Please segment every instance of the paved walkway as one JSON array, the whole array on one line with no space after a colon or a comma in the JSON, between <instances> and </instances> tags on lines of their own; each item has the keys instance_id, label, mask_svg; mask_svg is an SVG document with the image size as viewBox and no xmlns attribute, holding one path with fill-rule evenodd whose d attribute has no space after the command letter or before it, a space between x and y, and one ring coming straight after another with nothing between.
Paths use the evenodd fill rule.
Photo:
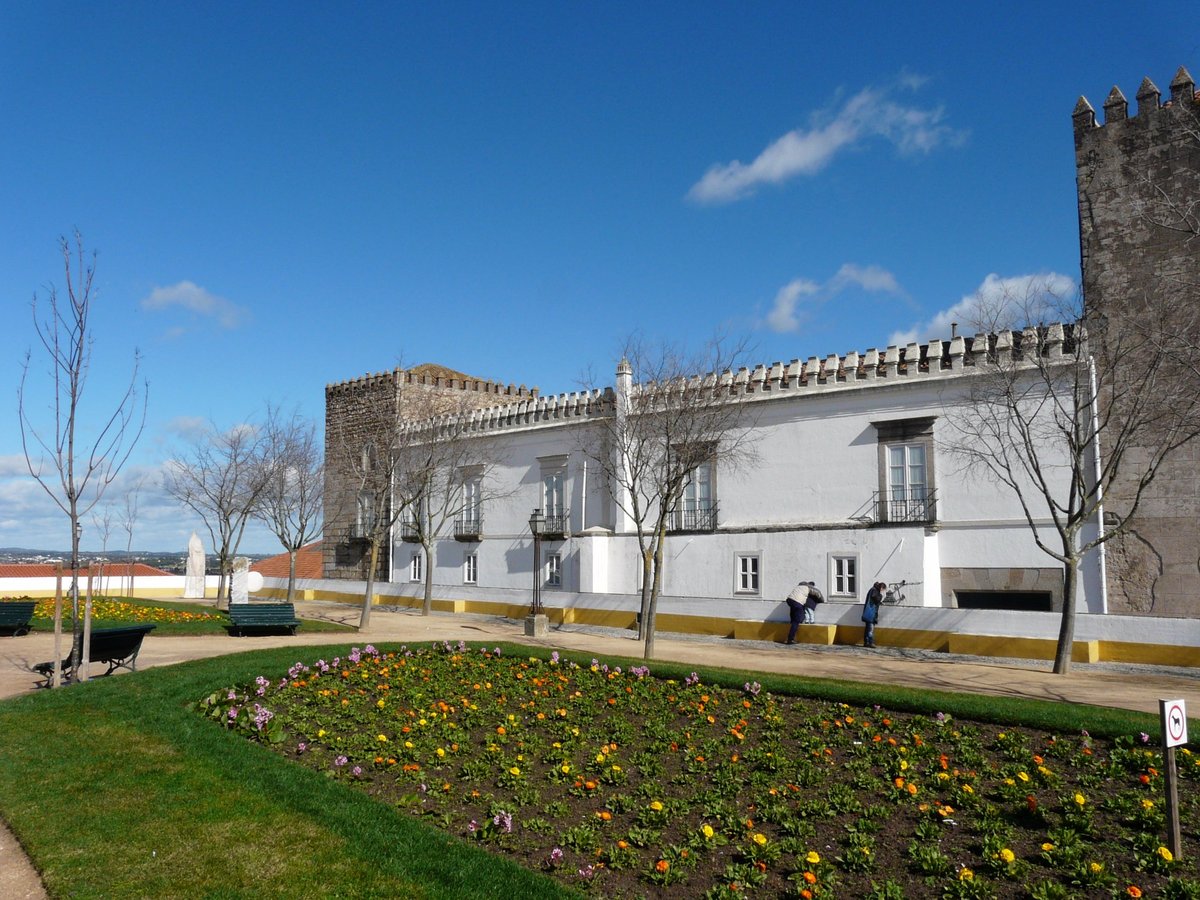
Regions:
<instances>
[{"instance_id":1,"label":"paved walkway","mask_svg":"<svg viewBox=\"0 0 1200 900\"><path fill-rule=\"evenodd\" d=\"M835 646L821 647L670 635L656 639L656 658L703 667L722 667L1007 696L1071 702L1157 712L1159 698L1183 698L1200 713L1200 672L1107 664L1077 665L1068 676L1053 676L1048 663L1011 660L988 660L912 651ZM368 629L355 634L315 633L237 638L225 636L181 637L147 637L137 661L144 668L268 647L403 642L413 644L438 640L513 641L603 655L641 656L641 647L631 632L573 627L554 630L545 639L524 638L522 624L493 617L439 614L426 618L411 610L375 608ZM15 638L0 638L0 700L33 691L36 681L31 666L53 657L53 635L38 633ZM39 900L46 896L39 879L12 834L0 822L0 897ZM324 602L297 602L301 617L357 624L358 610L347 605Z\"/></svg>"}]
</instances>

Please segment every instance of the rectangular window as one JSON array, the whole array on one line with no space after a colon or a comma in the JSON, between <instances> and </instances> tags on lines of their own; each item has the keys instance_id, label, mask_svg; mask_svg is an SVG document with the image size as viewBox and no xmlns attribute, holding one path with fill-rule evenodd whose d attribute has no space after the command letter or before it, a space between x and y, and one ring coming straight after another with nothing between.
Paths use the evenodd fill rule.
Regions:
<instances>
[{"instance_id":1,"label":"rectangular window","mask_svg":"<svg viewBox=\"0 0 1200 900\"><path fill-rule=\"evenodd\" d=\"M465 554L463 573L463 579L465 584L476 584L478 572L478 555L474 553Z\"/></svg>"},{"instance_id":2,"label":"rectangular window","mask_svg":"<svg viewBox=\"0 0 1200 900\"><path fill-rule=\"evenodd\" d=\"M831 557L831 566L830 581L833 595L839 596L858 597L857 568L858 556L848 555L836 555Z\"/></svg>"},{"instance_id":3,"label":"rectangular window","mask_svg":"<svg viewBox=\"0 0 1200 900\"><path fill-rule=\"evenodd\" d=\"M708 531L716 529L716 505L714 501L713 478L713 463L709 461L698 464L688 475L676 513L676 530L693 531L691 530Z\"/></svg>"},{"instance_id":4,"label":"rectangular window","mask_svg":"<svg viewBox=\"0 0 1200 900\"><path fill-rule=\"evenodd\" d=\"M569 455L557 455L546 457L539 457L541 484L541 508L545 517L545 532L549 535L566 535L570 528L569 521L570 513L566 505L567 496L566 481Z\"/></svg>"},{"instance_id":5,"label":"rectangular window","mask_svg":"<svg viewBox=\"0 0 1200 900\"><path fill-rule=\"evenodd\" d=\"M410 566L410 581L418 582L423 580L422 558L422 554L418 552L411 555Z\"/></svg>"},{"instance_id":6,"label":"rectangular window","mask_svg":"<svg viewBox=\"0 0 1200 900\"><path fill-rule=\"evenodd\" d=\"M374 497L370 492L365 491L359 494L357 502L357 517L352 530L352 536L362 538L369 538L374 528L375 520Z\"/></svg>"},{"instance_id":7,"label":"rectangular window","mask_svg":"<svg viewBox=\"0 0 1200 900\"><path fill-rule=\"evenodd\" d=\"M564 474L561 470L547 473L543 477L543 508L547 517L562 516L564 497Z\"/></svg>"},{"instance_id":8,"label":"rectangular window","mask_svg":"<svg viewBox=\"0 0 1200 900\"><path fill-rule=\"evenodd\" d=\"M546 564L546 586L551 587L561 587L562 583L562 561L561 554L555 553L547 555Z\"/></svg>"},{"instance_id":9,"label":"rectangular window","mask_svg":"<svg viewBox=\"0 0 1200 900\"><path fill-rule=\"evenodd\" d=\"M466 479L463 484L463 498L462 519L465 527L477 529L481 518L481 478L476 476Z\"/></svg>"},{"instance_id":10,"label":"rectangular window","mask_svg":"<svg viewBox=\"0 0 1200 900\"><path fill-rule=\"evenodd\" d=\"M888 450L888 491L889 519L893 521L928 521L932 518L927 511L928 489L926 462L926 445L922 443L889 445Z\"/></svg>"},{"instance_id":11,"label":"rectangular window","mask_svg":"<svg viewBox=\"0 0 1200 900\"><path fill-rule=\"evenodd\" d=\"M737 554L735 558L736 562L735 593L740 594L751 594L758 595L760 591L760 554Z\"/></svg>"}]
</instances>

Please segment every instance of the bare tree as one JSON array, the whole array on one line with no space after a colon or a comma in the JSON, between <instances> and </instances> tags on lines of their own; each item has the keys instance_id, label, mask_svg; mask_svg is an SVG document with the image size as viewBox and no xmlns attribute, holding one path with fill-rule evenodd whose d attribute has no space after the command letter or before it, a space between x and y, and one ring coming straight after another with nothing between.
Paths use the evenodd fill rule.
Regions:
<instances>
[{"instance_id":1,"label":"bare tree","mask_svg":"<svg viewBox=\"0 0 1200 900\"><path fill-rule=\"evenodd\" d=\"M101 514L93 512L91 517L93 525L100 534L102 546L98 578L99 583L97 593L105 596L107 589L105 564L107 563L107 545L111 537L114 526L114 514L112 505L106 503Z\"/></svg>"},{"instance_id":2,"label":"bare tree","mask_svg":"<svg viewBox=\"0 0 1200 900\"><path fill-rule=\"evenodd\" d=\"M231 568L247 524L259 509L267 486L269 468L264 462L265 441L260 429L252 424L244 423L223 432L211 424L191 445L168 462L164 476L164 490L198 514L208 530L219 563L218 608L226 609L228 605Z\"/></svg>"},{"instance_id":3,"label":"bare tree","mask_svg":"<svg viewBox=\"0 0 1200 900\"><path fill-rule=\"evenodd\" d=\"M65 298L52 285L48 292L46 316L40 317L36 294L32 304L34 328L45 353L49 382L49 421L37 426L30 410L34 399L29 383L31 353L25 355L18 391L18 409L23 451L30 474L68 518L71 538L71 598L75 633L80 631L78 575L80 520L94 508L127 461L144 427L146 412L146 385L138 393L140 356L135 350L133 368L127 388L110 412L89 429L81 419L94 342L91 326L96 256L85 254L81 235L75 231L73 243L62 237L59 243L63 263ZM79 671L78 642L73 643L73 671Z\"/></svg>"},{"instance_id":4,"label":"bare tree","mask_svg":"<svg viewBox=\"0 0 1200 900\"><path fill-rule=\"evenodd\" d=\"M144 482L140 480L132 487L125 492L121 516L121 526L127 535L126 558L128 573L128 596L132 598L134 594L134 563L131 552L134 533L139 512L140 494Z\"/></svg>"},{"instance_id":5,"label":"bare tree","mask_svg":"<svg viewBox=\"0 0 1200 900\"><path fill-rule=\"evenodd\" d=\"M257 515L280 541L289 556L288 601L293 603L296 577L296 559L298 550L320 534L324 499L324 458L314 424L296 414L284 419L277 409L268 408L264 429L265 453L267 477Z\"/></svg>"},{"instance_id":6,"label":"bare tree","mask_svg":"<svg viewBox=\"0 0 1200 900\"><path fill-rule=\"evenodd\" d=\"M614 414L599 421L603 439L585 444L582 451L598 464L606 479L617 507L628 517L637 539L642 568L639 637L644 643L644 659L654 657L656 607L661 592L664 543L670 530L714 530L717 510L711 494L711 476L716 466L731 472L751 462L755 453L749 434L753 413L733 373L744 354L743 345L728 346L719 338L712 341L698 354L690 355L669 344L651 346L633 337L627 341L619 368Z\"/></svg>"},{"instance_id":7,"label":"bare tree","mask_svg":"<svg viewBox=\"0 0 1200 900\"><path fill-rule=\"evenodd\" d=\"M395 459L393 493L396 502L410 512L402 526L423 548L423 592L422 615L431 615L432 608L433 549L436 541L453 527L460 536L480 535L482 527L482 510L485 503L500 496L491 474L506 452L497 437L472 434L467 396L434 392L410 384L404 411L407 425L398 432L393 452Z\"/></svg>"},{"instance_id":8,"label":"bare tree","mask_svg":"<svg viewBox=\"0 0 1200 900\"><path fill-rule=\"evenodd\" d=\"M1085 314L1078 298L1046 304L1046 292L1035 287L1027 297L1007 299L1018 321L1034 321L1019 332L1009 331L993 313L974 339L970 357L976 364L965 399L948 402L949 452L1006 487L1017 499L1037 546L1063 566L1064 595L1054 672L1069 672L1074 636L1081 561L1088 552L1125 533L1136 520L1144 496L1163 466L1178 449L1200 435L1200 398L1194 377L1183 377L1195 353L1188 338L1194 328L1179 328L1183 319L1195 317L1194 304L1185 308L1183 301L1144 307L1138 317L1111 321L1098 314ZM1052 309L1065 324L1049 324L1044 316ZM1122 503L1104 505L1109 492L1119 495Z\"/></svg>"},{"instance_id":9,"label":"bare tree","mask_svg":"<svg viewBox=\"0 0 1200 900\"><path fill-rule=\"evenodd\" d=\"M393 449L401 445L407 425L401 413L402 396L408 389L398 368L388 376L368 381L346 399L350 411L347 415L327 418L326 451L337 456L326 464L339 475L326 489L326 521L336 520L335 510L354 509L347 542L364 542L367 562L366 582L358 627L364 630L369 624L375 584L378 575L381 551L389 545L394 527L408 508L408 499L393 492L401 457Z\"/></svg>"}]
</instances>

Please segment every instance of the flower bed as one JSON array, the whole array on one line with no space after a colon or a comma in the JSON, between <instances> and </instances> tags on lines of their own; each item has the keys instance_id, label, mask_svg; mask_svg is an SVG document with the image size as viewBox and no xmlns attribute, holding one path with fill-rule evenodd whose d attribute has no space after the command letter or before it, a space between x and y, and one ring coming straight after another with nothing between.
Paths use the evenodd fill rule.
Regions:
<instances>
[{"instance_id":1,"label":"flower bed","mask_svg":"<svg viewBox=\"0 0 1200 900\"><path fill-rule=\"evenodd\" d=\"M621 896L965 897L1200 896L1195 861L1174 859L1162 842L1165 831L1161 755L1143 734L1108 742L1019 728L969 723L940 714L924 717L772 694L750 681L739 689L705 684L697 673L679 681L654 678L646 667L579 666L554 654L547 660L444 644L383 654L370 647L211 694L197 707L225 725L467 840L477 841L596 895ZM1180 753L1184 844L1200 841L1200 757Z\"/></svg>"},{"instance_id":2,"label":"flower bed","mask_svg":"<svg viewBox=\"0 0 1200 900\"><path fill-rule=\"evenodd\" d=\"M224 622L226 617L220 614L169 607L139 602L135 603L95 596L92 600L92 620L99 627L128 624L168 624L202 622ZM55 603L53 598L39 600L34 613L34 619L53 620ZM64 597L64 620L70 620L70 601ZM80 604L81 617L84 603L81 597Z\"/></svg>"}]
</instances>

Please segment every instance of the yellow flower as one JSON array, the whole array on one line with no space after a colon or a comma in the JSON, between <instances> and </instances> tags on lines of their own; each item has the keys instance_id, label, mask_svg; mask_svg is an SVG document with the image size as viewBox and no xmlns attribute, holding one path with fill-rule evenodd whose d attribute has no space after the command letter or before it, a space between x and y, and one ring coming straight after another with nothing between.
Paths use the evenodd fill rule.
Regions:
<instances>
[{"instance_id":1,"label":"yellow flower","mask_svg":"<svg viewBox=\"0 0 1200 900\"><path fill-rule=\"evenodd\" d=\"M715 833L713 828L707 823L702 826L701 831L705 839L712 839Z\"/></svg>"},{"instance_id":2,"label":"yellow flower","mask_svg":"<svg viewBox=\"0 0 1200 900\"><path fill-rule=\"evenodd\" d=\"M436 755L440 758L444 758L446 751L440 747L436 749Z\"/></svg>"},{"instance_id":3,"label":"yellow flower","mask_svg":"<svg viewBox=\"0 0 1200 900\"><path fill-rule=\"evenodd\" d=\"M767 837L761 833L755 833L752 838L755 843L760 846L765 846L768 841Z\"/></svg>"},{"instance_id":4,"label":"yellow flower","mask_svg":"<svg viewBox=\"0 0 1200 900\"><path fill-rule=\"evenodd\" d=\"M1012 864L1015 860L1015 854L1010 848L1004 848L999 853L999 858L1006 864Z\"/></svg>"},{"instance_id":5,"label":"yellow flower","mask_svg":"<svg viewBox=\"0 0 1200 900\"><path fill-rule=\"evenodd\" d=\"M383 699L379 699L376 704L377 708L383 709L385 706L385 702Z\"/></svg>"},{"instance_id":6,"label":"yellow flower","mask_svg":"<svg viewBox=\"0 0 1200 900\"><path fill-rule=\"evenodd\" d=\"M619 773L622 771L620 766L615 764L611 766L611 770L615 773Z\"/></svg>"},{"instance_id":7,"label":"yellow flower","mask_svg":"<svg viewBox=\"0 0 1200 900\"><path fill-rule=\"evenodd\" d=\"M1076 793L1073 798L1075 803L1080 807L1084 806L1086 802L1086 798L1080 793Z\"/></svg>"},{"instance_id":8,"label":"yellow flower","mask_svg":"<svg viewBox=\"0 0 1200 900\"><path fill-rule=\"evenodd\" d=\"M1157 851L1158 855L1166 862L1172 862L1174 858L1172 853L1166 846L1160 846Z\"/></svg>"},{"instance_id":9,"label":"yellow flower","mask_svg":"<svg viewBox=\"0 0 1200 900\"><path fill-rule=\"evenodd\" d=\"M958 876L960 881L969 881L973 880L974 874L971 869L964 867L959 872Z\"/></svg>"},{"instance_id":10,"label":"yellow flower","mask_svg":"<svg viewBox=\"0 0 1200 900\"><path fill-rule=\"evenodd\" d=\"M560 771L564 774L568 774L571 770L571 766L567 763L563 763L561 767L560 766Z\"/></svg>"},{"instance_id":11,"label":"yellow flower","mask_svg":"<svg viewBox=\"0 0 1200 900\"><path fill-rule=\"evenodd\" d=\"M663 810L663 805L659 800L654 800L649 804L649 808L653 811L658 812Z\"/></svg>"},{"instance_id":12,"label":"yellow flower","mask_svg":"<svg viewBox=\"0 0 1200 900\"><path fill-rule=\"evenodd\" d=\"M513 776L520 776L521 772L520 768L516 766L512 766L509 771Z\"/></svg>"},{"instance_id":13,"label":"yellow flower","mask_svg":"<svg viewBox=\"0 0 1200 900\"><path fill-rule=\"evenodd\" d=\"M1097 875L1103 871L1104 867L1101 863L1092 861L1094 862L1089 863L1089 870L1093 875Z\"/></svg>"},{"instance_id":14,"label":"yellow flower","mask_svg":"<svg viewBox=\"0 0 1200 900\"><path fill-rule=\"evenodd\" d=\"M1046 842L1041 845L1042 851L1047 852L1053 851L1056 845L1051 842Z\"/></svg>"},{"instance_id":15,"label":"yellow flower","mask_svg":"<svg viewBox=\"0 0 1200 900\"><path fill-rule=\"evenodd\" d=\"M810 865L815 865L820 863L820 855L815 851L809 851L804 860Z\"/></svg>"},{"instance_id":16,"label":"yellow flower","mask_svg":"<svg viewBox=\"0 0 1200 900\"><path fill-rule=\"evenodd\" d=\"M377 735L377 740L382 743L388 742L387 736L383 734Z\"/></svg>"},{"instance_id":17,"label":"yellow flower","mask_svg":"<svg viewBox=\"0 0 1200 900\"><path fill-rule=\"evenodd\" d=\"M1026 772L1022 771L1018 773L1017 778L1023 782L1029 782L1029 776Z\"/></svg>"},{"instance_id":18,"label":"yellow flower","mask_svg":"<svg viewBox=\"0 0 1200 900\"><path fill-rule=\"evenodd\" d=\"M317 738L321 738L325 736L327 732L324 729L320 729L317 734Z\"/></svg>"},{"instance_id":19,"label":"yellow flower","mask_svg":"<svg viewBox=\"0 0 1200 900\"><path fill-rule=\"evenodd\" d=\"M1149 810L1153 809L1155 805L1153 800L1147 799L1142 799L1142 805L1145 810Z\"/></svg>"}]
</instances>

